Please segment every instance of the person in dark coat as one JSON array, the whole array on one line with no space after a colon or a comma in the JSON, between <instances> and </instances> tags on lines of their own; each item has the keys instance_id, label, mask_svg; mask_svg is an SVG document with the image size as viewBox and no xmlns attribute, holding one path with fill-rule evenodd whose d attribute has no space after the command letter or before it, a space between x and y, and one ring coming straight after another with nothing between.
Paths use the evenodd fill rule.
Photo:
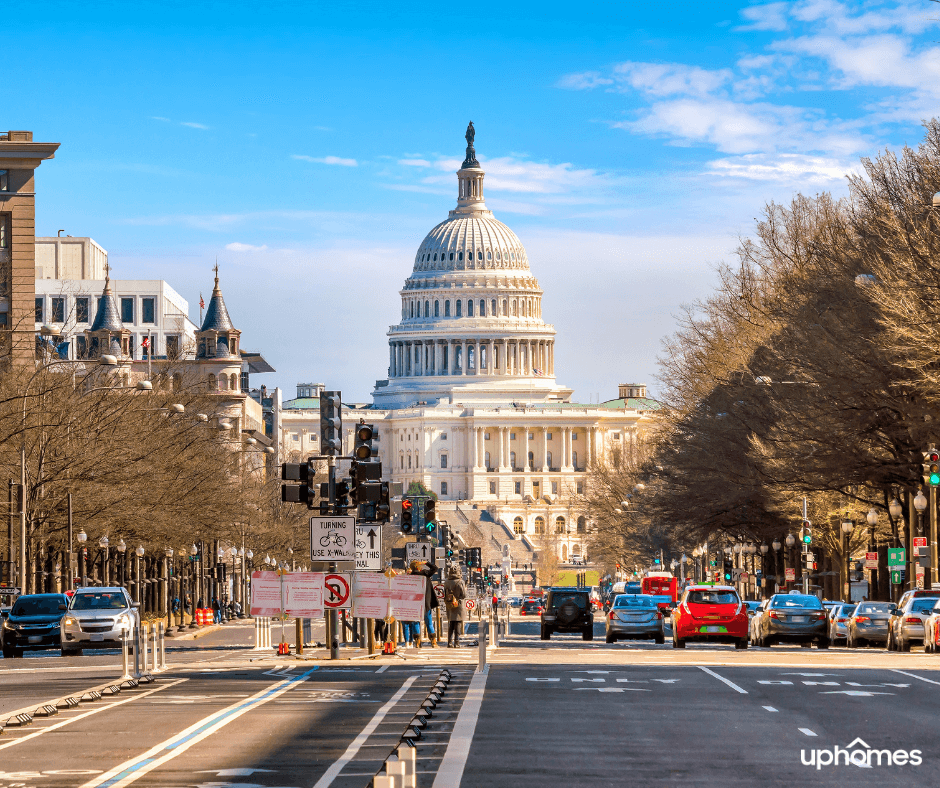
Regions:
<instances>
[{"instance_id":1,"label":"person in dark coat","mask_svg":"<svg viewBox=\"0 0 940 788\"><path fill-rule=\"evenodd\" d=\"M464 601L467 597L467 587L461 578L459 568L451 565L444 588L444 597L448 620L448 647L459 647L459 641L463 628L465 613Z\"/></svg>"},{"instance_id":2,"label":"person in dark coat","mask_svg":"<svg viewBox=\"0 0 940 788\"><path fill-rule=\"evenodd\" d=\"M409 573L413 575L423 575L426 579L424 613L425 624L432 647L437 647L438 640L433 619L433 610L440 606L430 578L438 572L440 568L430 561L412 561L409 568ZM417 647L421 646L420 628L416 639Z\"/></svg>"}]
</instances>

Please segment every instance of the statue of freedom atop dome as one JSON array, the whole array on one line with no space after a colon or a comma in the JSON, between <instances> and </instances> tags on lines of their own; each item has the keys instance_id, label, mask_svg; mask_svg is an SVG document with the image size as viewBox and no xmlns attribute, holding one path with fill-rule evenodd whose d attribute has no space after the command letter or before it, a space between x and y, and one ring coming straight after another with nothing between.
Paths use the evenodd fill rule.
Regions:
<instances>
[{"instance_id":1,"label":"statue of freedom atop dome","mask_svg":"<svg viewBox=\"0 0 940 788\"><path fill-rule=\"evenodd\" d=\"M472 120L470 121L466 131L465 137L467 142L466 157L462 165L463 168L472 167L479 167L479 163L476 158L474 147L475 131Z\"/></svg>"}]
</instances>

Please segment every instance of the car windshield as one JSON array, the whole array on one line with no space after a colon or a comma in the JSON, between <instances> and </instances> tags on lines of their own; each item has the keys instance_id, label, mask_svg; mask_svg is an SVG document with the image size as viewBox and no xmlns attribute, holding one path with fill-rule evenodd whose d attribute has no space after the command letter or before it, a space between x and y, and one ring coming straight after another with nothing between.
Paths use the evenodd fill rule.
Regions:
<instances>
[{"instance_id":1,"label":"car windshield","mask_svg":"<svg viewBox=\"0 0 940 788\"><path fill-rule=\"evenodd\" d=\"M72 600L71 609L75 610L122 609L127 606L123 593L117 592L99 592L95 593L87 593L75 594Z\"/></svg>"},{"instance_id":2,"label":"car windshield","mask_svg":"<svg viewBox=\"0 0 940 788\"><path fill-rule=\"evenodd\" d=\"M586 594L572 593L554 593L552 596L552 606L557 608L569 602L573 603L583 610L587 606L587 601Z\"/></svg>"},{"instance_id":3,"label":"car windshield","mask_svg":"<svg viewBox=\"0 0 940 788\"><path fill-rule=\"evenodd\" d=\"M938 599L933 598L927 598L925 599L917 599L913 600L910 610L913 613L928 613L932 611Z\"/></svg>"},{"instance_id":4,"label":"car windshield","mask_svg":"<svg viewBox=\"0 0 940 788\"><path fill-rule=\"evenodd\" d=\"M774 598L771 606L778 609L785 608L798 608L823 609L823 606L817 597L810 595L781 595Z\"/></svg>"},{"instance_id":5,"label":"car windshield","mask_svg":"<svg viewBox=\"0 0 940 788\"><path fill-rule=\"evenodd\" d=\"M856 605L843 605L836 614L838 616L851 616L855 609Z\"/></svg>"},{"instance_id":6,"label":"car windshield","mask_svg":"<svg viewBox=\"0 0 940 788\"><path fill-rule=\"evenodd\" d=\"M53 615L59 613L59 605L65 602L61 597L35 596L19 597L14 605L10 614L16 616Z\"/></svg>"},{"instance_id":7,"label":"car windshield","mask_svg":"<svg viewBox=\"0 0 940 788\"><path fill-rule=\"evenodd\" d=\"M855 611L854 611L856 615L864 614L885 613L889 613L895 606L891 603L861 603Z\"/></svg>"},{"instance_id":8,"label":"car windshield","mask_svg":"<svg viewBox=\"0 0 940 788\"><path fill-rule=\"evenodd\" d=\"M735 591L727 590L694 590L689 592L685 602L695 604L736 604L740 601Z\"/></svg>"},{"instance_id":9,"label":"car windshield","mask_svg":"<svg viewBox=\"0 0 940 788\"><path fill-rule=\"evenodd\" d=\"M645 608L652 609L655 605L654 600L648 596L618 596L615 601L615 607L620 608Z\"/></svg>"}]
</instances>

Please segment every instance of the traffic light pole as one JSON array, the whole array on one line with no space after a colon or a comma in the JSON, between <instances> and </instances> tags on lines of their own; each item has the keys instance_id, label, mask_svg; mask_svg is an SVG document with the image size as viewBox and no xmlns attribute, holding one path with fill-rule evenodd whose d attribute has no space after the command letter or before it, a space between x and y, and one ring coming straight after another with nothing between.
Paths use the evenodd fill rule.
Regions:
<instances>
[{"instance_id":1,"label":"traffic light pole","mask_svg":"<svg viewBox=\"0 0 940 788\"><path fill-rule=\"evenodd\" d=\"M335 608L330 608L327 612L327 627L330 637L330 660L339 659L339 646L338 615ZM328 483L329 505L334 515L345 514L338 505L336 494L336 456L328 456ZM335 572L337 568L336 562L330 562L330 572Z\"/></svg>"},{"instance_id":2,"label":"traffic light pole","mask_svg":"<svg viewBox=\"0 0 940 788\"><path fill-rule=\"evenodd\" d=\"M803 593L807 596L810 592L809 563L805 558L803 561ZM807 498L803 497L803 520L805 523L808 519L807 514ZM804 555L809 552L808 546L804 541L802 544L802 551Z\"/></svg>"}]
</instances>

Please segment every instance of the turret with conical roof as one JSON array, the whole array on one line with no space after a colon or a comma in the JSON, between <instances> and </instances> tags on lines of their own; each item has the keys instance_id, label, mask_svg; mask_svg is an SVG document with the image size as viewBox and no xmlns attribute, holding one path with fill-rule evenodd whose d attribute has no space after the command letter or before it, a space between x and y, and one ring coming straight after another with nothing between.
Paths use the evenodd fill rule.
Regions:
<instances>
[{"instance_id":1,"label":"turret with conical roof","mask_svg":"<svg viewBox=\"0 0 940 788\"><path fill-rule=\"evenodd\" d=\"M234 328L226 308L219 284L218 265L215 265L215 279L212 294L201 329L196 333L197 347L197 358L223 358L239 356L238 344L240 335L240 331Z\"/></svg>"},{"instance_id":2,"label":"turret with conical roof","mask_svg":"<svg viewBox=\"0 0 940 788\"><path fill-rule=\"evenodd\" d=\"M84 332L86 336L89 357L96 358L104 354L114 355L119 358L128 358L131 354L130 342L131 338L131 332L123 326L117 306L111 284L108 265L106 267L106 278L102 295L99 299L95 317L90 328Z\"/></svg>"}]
</instances>

